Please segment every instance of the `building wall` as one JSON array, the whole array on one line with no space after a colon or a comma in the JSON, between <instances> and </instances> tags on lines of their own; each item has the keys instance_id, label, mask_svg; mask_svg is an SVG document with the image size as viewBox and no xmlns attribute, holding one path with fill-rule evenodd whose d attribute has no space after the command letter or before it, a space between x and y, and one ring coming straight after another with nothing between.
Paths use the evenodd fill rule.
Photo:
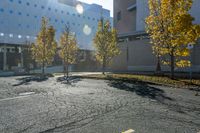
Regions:
<instances>
[{"instance_id":1,"label":"building wall","mask_svg":"<svg viewBox=\"0 0 200 133\"><path fill-rule=\"evenodd\" d=\"M114 62L112 66L112 69L118 71L154 71L155 69L156 59L154 55L152 53L151 45L149 44L149 40L147 39L143 39L145 40L139 40L124 42L119 43L121 53L120 54L120 55L114 58ZM120 60L120 64L119 62Z\"/></svg>"},{"instance_id":2,"label":"building wall","mask_svg":"<svg viewBox=\"0 0 200 133\"><path fill-rule=\"evenodd\" d=\"M128 67L128 58L127 60L128 56L127 55L128 51L127 53L128 49L127 48L128 44L126 43L119 43L120 53L120 55L116 56L113 60L111 64L111 69L115 71L127 71Z\"/></svg>"},{"instance_id":3,"label":"building wall","mask_svg":"<svg viewBox=\"0 0 200 133\"><path fill-rule=\"evenodd\" d=\"M137 31L145 31L145 19L148 15L149 10L148 9L148 0L137 0L137 20L136 24L137 28Z\"/></svg>"},{"instance_id":4,"label":"building wall","mask_svg":"<svg viewBox=\"0 0 200 133\"><path fill-rule=\"evenodd\" d=\"M114 27L118 30L119 34L130 33L128 32L139 31L145 31L145 19L148 15L149 13L148 4L148 0L114 0ZM192 1L194 2L192 7L190 11L191 14L195 19L194 23L196 24L200 24L200 16L199 12L200 0L196 0ZM135 4L136 4L136 8L134 10L130 11L127 10L128 6ZM122 12L121 17L122 19L119 21L117 21L117 14L120 10Z\"/></svg>"},{"instance_id":5,"label":"building wall","mask_svg":"<svg viewBox=\"0 0 200 133\"><path fill-rule=\"evenodd\" d=\"M195 19L194 23L196 24L200 24L200 0L193 0L194 3L193 4L192 8L190 12L191 14Z\"/></svg>"},{"instance_id":6,"label":"building wall","mask_svg":"<svg viewBox=\"0 0 200 133\"><path fill-rule=\"evenodd\" d=\"M136 12L135 8L133 11L128 11L127 8L132 5L136 3L136 0L114 0L114 26L117 30L117 31L121 33L125 33L131 31L136 31ZM117 20L117 17L119 12L121 12L121 19L119 20Z\"/></svg>"},{"instance_id":7,"label":"building wall","mask_svg":"<svg viewBox=\"0 0 200 133\"><path fill-rule=\"evenodd\" d=\"M102 14L105 19L111 20L110 11L102 8L102 6L94 4L89 5L89 4L82 3L74 0L71 5L64 0L59 0L59 2L56 0L0 0L0 43L17 44L25 44L26 41L34 41L40 29L41 18L45 16L45 17L49 18L50 25L53 25L56 30L56 39L59 40L59 37L66 25L70 26L71 31L75 33L77 37L79 45L82 49L92 49L92 40L96 32L98 21ZM83 14L79 14L76 9L76 4L81 4L84 10Z\"/></svg>"},{"instance_id":8,"label":"building wall","mask_svg":"<svg viewBox=\"0 0 200 133\"><path fill-rule=\"evenodd\" d=\"M148 39L143 39L145 40L137 40L126 42L121 42L119 43L121 54L113 59L113 63L111 67L113 71L138 71L142 72L147 71L155 71L156 69L157 60L155 56L152 52L151 44L150 44ZM200 72L200 59L199 61L200 55L200 40L194 47L192 51L191 57L187 57L189 58L187 59L192 61L192 71L196 72ZM188 68L176 68L176 71L180 71L181 72L185 71L190 71L190 70L189 66ZM170 71L170 70L169 66L163 65L162 66L162 70L165 71Z\"/></svg>"},{"instance_id":9,"label":"building wall","mask_svg":"<svg viewBox=\"0 0 200 133\"><path fill-rule=\"evenodd\" d=\"M144 35L139 35L138 32L145 31L145 19L148 15L148 0L137 0L136 2L136 6L135 10L129 11L127 9L131 4L135 4L135 1L129 0L114 0L114 25L117 30L118 30L119 38L123 40L123 42L120 42L119 45L121 50L121 54L115 58L113 62L112 69L116 71L155 71L157 59L156 58L152 53L151 45L149 44L150 40L143 38L139 38ZM192 65L192 70L196 72L200 72L200 42L198 42L192 51L192 57L191 55ZM200 2L199 0L194 0L194 2L192 8L190 12L193 17L195 17L195 19L194 23L196 24L200 24L200 16L199 12ZM123 18L119 21L117 21L117 12L122 11L121 18ZM188 71L191 69L189 68L178 68L180 69L176 69L176 71ZM170 70L168 66L162 66L163 71L168 71ZM136 16L131 14L131 12L136 12ZM137 28L133 30L132 28L135 24ZM132 20L135 19L135 20L134 24L131 20ZM126 36L121 36L121 35L125 35ZM129 39L132 38L134 39Z\"/></svg>"}]
</instances>

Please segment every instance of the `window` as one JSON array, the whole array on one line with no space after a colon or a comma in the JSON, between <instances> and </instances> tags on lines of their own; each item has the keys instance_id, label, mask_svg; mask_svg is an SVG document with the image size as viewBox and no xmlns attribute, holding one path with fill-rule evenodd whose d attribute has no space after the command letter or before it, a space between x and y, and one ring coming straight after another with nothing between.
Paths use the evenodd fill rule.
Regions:
<instances>
[{"instance_id":1,"label":"window","mask_svg":"<svg viewBox=\"0 0 200 133\"><path fill-rule=\"evenodd\" d=\"M15 48L10 48L10 52L13 53L15 52Z\"/></svg>"},{"instance_id":2,"label":"window","mask_svg":"<svg viewBox=\"0 0 200 133\"><path fill-rule=\"evenodd\" d=\"M40 7L43 9L46 7L42 6Z\"/></svg>"},{"instance_id":3,"label":"window","mask_svg":"<svg viewBox=\"0 0 200 133\"><path fill-rule=\"evenodd\" d=\"M25 16L29 17L31 15L28 14Z\"/></svg>"},{"instance_id":4,"label":"window","mask_svg":"<svg viewBox=\"0 0 200 133\"><path fill-rule=\"evenodd\" d=\"M63 14L64 12L62 9L61 13Z\"/></svg>"},{"instance_id":5,"label":"window","mask_svg":"<svg viewBox=\"0 0 200 133\"><path fill-rule=\"evenodd\" d=\"M22 2L23 1L19 0L18 3L21 4Z\"/></svg>"},{"instance_id":6,"label":"window","mask_svg":"<svg viewBox=\"0 0 200 133\"><path fill-rule=\"evenodd\" d=\"M20 12L18 12L18 15L22 15L22 13Z\"/></svg>"},{"instance_id":7,"label":"window","mask_svg":"<svg viewBox=\"0 0 200 133\"><path fill-rule=\"evenodd\" d=\"M29 29L30 27L30 25L25 26Z\"/></svg>"},{"instance_id":8,"label":"window","mask_svg":"<svg viewBox=\"0 0 200 133\"><path fill-rule=\"evenodd\" d=\"M10 10L9 13L12 14L13 14L13 10Z\"/></svg>"},{"instance_id":9,"label":"window","mask_svg":"<svg viewBox=\"0 0 200 133\"><path fill-rule=\"evenodd\" d=\"M0 10L2 12L4 12L4 9L2 7Z\"/></svg>"},{"instance_id":10,"label":"window","mask_svg":"<svg viewBox=\"0 0 200 133\"><path fill-rule=\"evenodd\" d=\"M48 7L48 10L51 11L51 9L52 8Z\"/></svg>"},{"instance_id":11,"label":"window","mask_svg":"<svg viewBox=\"0 0 200 133\"><path fill-rule=\"evenodd\" d=\"M11 2L13 2L13 0L8 0Z\"/></svg>"},{"instance_id":12,"label":"window","mask_svg":"<svg viewBox=\"0 0 200 133\"><path fill-rule=\"evenodd\" d=\"M31 4L28 2L25 4L28 6Z\"/></svg>"},{"instance_id":13,"label":"window","mask_svg":"<svg viewBox=\"0 0 200 133\"><path fill-rule=\"evenodd\" d=\"M56 12L59 10L55 9L55 13Z\"/></svg>"},{"instance_id":14,"label":"window","mask_svg":"<svg viewBox=\"0 0 200 133\"><path fill-rule=\"evenodd\" d=\"M37 4L34 4L34 7L37 7Z\"/></svg>"},{"instance_id":15,"label":"window","mask_svg":"<svg viewBox=\"0 0 200 133\"><path fill-rule=\"evenodd\" d=\"M121 12L120 10L117 14L117 21L120 21L121 19Z\"/></svg>"},{"instance_id":16,"label":"window","mask_svg":"<svg viewBox=\"0 0 200 133\"><path fill-rule=\"evenodd\" d=\"M10 48L7 48L7 52L10 52Z\"/></svg>"}]
</instances>

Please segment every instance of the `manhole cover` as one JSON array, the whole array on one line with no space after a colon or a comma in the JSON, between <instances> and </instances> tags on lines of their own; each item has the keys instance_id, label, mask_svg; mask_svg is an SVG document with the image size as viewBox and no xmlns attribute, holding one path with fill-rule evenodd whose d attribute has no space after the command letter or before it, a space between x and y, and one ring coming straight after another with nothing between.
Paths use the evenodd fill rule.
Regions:
<instances>
[{"instance_id":1,"label":"manhole cover","mask_svg":"<svg viewBox=\"0 0 200 133\"><path fill-rule=\"evenodd\" d=\"M19 96L21 96L32 95L36 93L34 92L26 92L24 93L20 93Z\"/></svg>"}]
</instances>

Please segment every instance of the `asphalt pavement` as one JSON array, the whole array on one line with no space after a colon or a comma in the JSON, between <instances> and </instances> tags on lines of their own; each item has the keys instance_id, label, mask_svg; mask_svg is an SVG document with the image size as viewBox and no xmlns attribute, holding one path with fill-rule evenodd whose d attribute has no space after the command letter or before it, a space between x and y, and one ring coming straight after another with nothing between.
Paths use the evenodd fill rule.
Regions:
<instances>
[{"instance_id":1,"label":"asphalt pavement","mask_svg":"<svg viewBox=\"0 0 200 133\"><path fill-rule=\"evenodd\" d=\"M63 80L58 77L53 77L48 79L42 80L29 77L8 77L4 78L0 78L0 133L120 133L131 129L135 133L197 133L200 129L200 97L195 95L196 92L192 89L179 89L142 83L128 83L120 81L104 80L82 79L76 78L69 82Z\"/></svg>"}]
</instances>

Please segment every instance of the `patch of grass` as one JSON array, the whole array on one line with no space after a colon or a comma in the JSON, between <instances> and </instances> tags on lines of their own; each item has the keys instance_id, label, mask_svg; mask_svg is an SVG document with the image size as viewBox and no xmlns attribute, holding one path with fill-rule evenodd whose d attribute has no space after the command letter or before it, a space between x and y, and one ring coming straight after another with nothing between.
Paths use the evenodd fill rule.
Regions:
<instances>
[{"instance_id":1,"label":"patch of grass","mask_svg":"<svg viewBox=\"0 0 200 133\"><path fill-rule=\"evenodd\" d=\"M177 78L179 79L174 79L174 80L168 77L160 76L151 76L141 75L125 74L110 74L104 75L100 74L98 75L92 75L82 76L80 77L85 78L100 79L111 80L109 79L116 80L132 81L137 82L145 82L150 84L154 84L168 86L172 87L181 88L196 87L196 86L200 87L200 80L195 80L183 79Z\"/></svg>"},{"instance_id":2,"label":"patch of grass","mask_svg":"<svg viewBox=\"0 0 200 133\"><path fill-rule=\"evenodd\" d=\"M42 73L33 73L30 75L33 75L39 77L45 76L46 77L54 77L55 75L54 74L46 73L44 74L46 75L42 75Z\"/></svg>"},{"instance_id":3,"label":"patch of grass","mask_svg":"<svg viewBox=\"0 0 200 133\"><path fill-rule=\"evenodd\" d=\"M53 73L54 76L63 76L65 74L63 73Z\"/></svg>"}]
</instances>

